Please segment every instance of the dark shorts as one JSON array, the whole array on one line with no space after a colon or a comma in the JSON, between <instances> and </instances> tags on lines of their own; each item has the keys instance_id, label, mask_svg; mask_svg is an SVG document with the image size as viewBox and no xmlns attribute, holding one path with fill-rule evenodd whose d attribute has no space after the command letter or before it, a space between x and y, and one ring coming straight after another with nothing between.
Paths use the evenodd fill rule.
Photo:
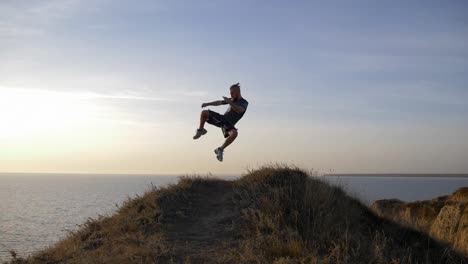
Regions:
<instances>
[{"instance_id":1,"label":"dark shorts","mask_svg":"<svg viewBox=\"0 0 468 264\"><path fill-rule=\"evenodd\" d=\"M230 122L226 120L224 116L216 112L209 110L209 116L207 120L208 123L221 128L224 136L226 138L229 136L228 131L233 130L237 130Z\"/></svg>"}]
</instances>

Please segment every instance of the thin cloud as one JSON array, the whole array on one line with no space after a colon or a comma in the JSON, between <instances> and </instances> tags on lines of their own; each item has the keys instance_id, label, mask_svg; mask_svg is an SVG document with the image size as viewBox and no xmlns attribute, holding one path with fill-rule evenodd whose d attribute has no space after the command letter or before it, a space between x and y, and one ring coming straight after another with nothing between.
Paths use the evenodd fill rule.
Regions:
<instances>
[{"instance_id":1,"label":"thin cloud","mask_svg":"<svg viewBox=\"0 0 468 264\"><path fill-rule=\"evenodd\" d=\"M132 100L136 100L157 101L175 101L175 99L161 97L141 96L127 95L115 94L111 95L107 94L91 93L75 93L75 94L84 98L92 98L113 99L117 99Z\"/></svg>"},{"instance_id":2,"label":"thin cloud","mask_svg":"<svg viewBox=\"0 0 468 264\"><path fill-rule=\"evenodd\" d=\"M32 93L37 94L48 95L46 94L57 96L72 97L78 99L112 99L135 100L158 101L176 101L172 98L162 97L147 96L139 95L141 96L136 95L118 94L119 93L113 94L107 94L91 92L72 92L58 91L42 89L21 88L1 87L0 85L0 95L2 91L12 91L18 93Z\"/></svg>"},{"instance_id":3,"label":"thin cloud","mask_svg":"<svg viewBox=\"0 0 468 264\"><path fill-rule=\"evenodd\" d=\"M58 20L63 19L69 16L71 12L76 12L78 5L81 2L77 0L56 0L54 1L37 1L32 4L29 2L25 4L19 1L12 1L0 2L0 38L10 38L17 37L34 36L46 34L49 28L55 24Z\"/></svg>"}]
</instances>

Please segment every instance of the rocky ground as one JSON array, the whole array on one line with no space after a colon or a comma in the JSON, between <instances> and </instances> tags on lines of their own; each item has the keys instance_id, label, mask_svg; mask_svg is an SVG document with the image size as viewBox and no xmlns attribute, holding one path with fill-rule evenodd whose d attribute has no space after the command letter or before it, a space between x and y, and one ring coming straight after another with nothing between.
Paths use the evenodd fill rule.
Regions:
<instances>
[{"instance_id":1,"label":"rocky ground","mask_svg":"<svg viewBox=\"0 0 468 264\"><path fill-rule=\"evenodd\" d=\"M405 202L395 199L379 200L374 202L371 207L374 212L381 216L422 231L443 242L450 244L456 249L468 255L468 187L464 187L449 195L435 198L430 200L411 202Z\"/></svg>"}]
</instances>

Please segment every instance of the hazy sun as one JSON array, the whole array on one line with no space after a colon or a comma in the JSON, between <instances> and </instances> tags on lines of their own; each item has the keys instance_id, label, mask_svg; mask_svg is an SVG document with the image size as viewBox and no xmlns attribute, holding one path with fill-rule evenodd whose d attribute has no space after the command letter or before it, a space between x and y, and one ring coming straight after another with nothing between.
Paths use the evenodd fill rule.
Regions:
<instances>
[{"instance_id":1,"label":"hazy sun","mask_svg":"<svg viewBox=\"0 0 468 264\"><path fill-rule=\"evenodd\" d=\"M46 135L50 133L57 133L69 131L90 121L93 116L92 105L82 98L71 94L40 90L26 89L17 89L0 87L0 138L12 139L27 136L33 136Z\"/></svg>"}]
</instances>

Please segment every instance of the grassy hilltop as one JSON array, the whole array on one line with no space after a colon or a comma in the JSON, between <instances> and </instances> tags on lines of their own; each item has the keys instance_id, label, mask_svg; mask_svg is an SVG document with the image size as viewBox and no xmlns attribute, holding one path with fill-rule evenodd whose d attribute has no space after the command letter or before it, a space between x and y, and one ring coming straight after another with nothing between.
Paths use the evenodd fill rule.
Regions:
<instances>
[{"instance_id":1,"label":"grassy hilltop","mask_svg":"<svg viewBox=\"0 0 468 264\"><path fill-rule=\"evenodd\" d=\"M440 244L423 233L378 217L359 201L347 195L341 188L333 186L296 168L280 166L272 166L250 171L235 181L196 177L182 177L177 184L161 188L152 187L142 195L126 201L112 216L89 220L78 229L53 246L26 258L15 258L11 263L278 263L468 263L467 259L447 246Z\"/></svg>"}]
</instances>

